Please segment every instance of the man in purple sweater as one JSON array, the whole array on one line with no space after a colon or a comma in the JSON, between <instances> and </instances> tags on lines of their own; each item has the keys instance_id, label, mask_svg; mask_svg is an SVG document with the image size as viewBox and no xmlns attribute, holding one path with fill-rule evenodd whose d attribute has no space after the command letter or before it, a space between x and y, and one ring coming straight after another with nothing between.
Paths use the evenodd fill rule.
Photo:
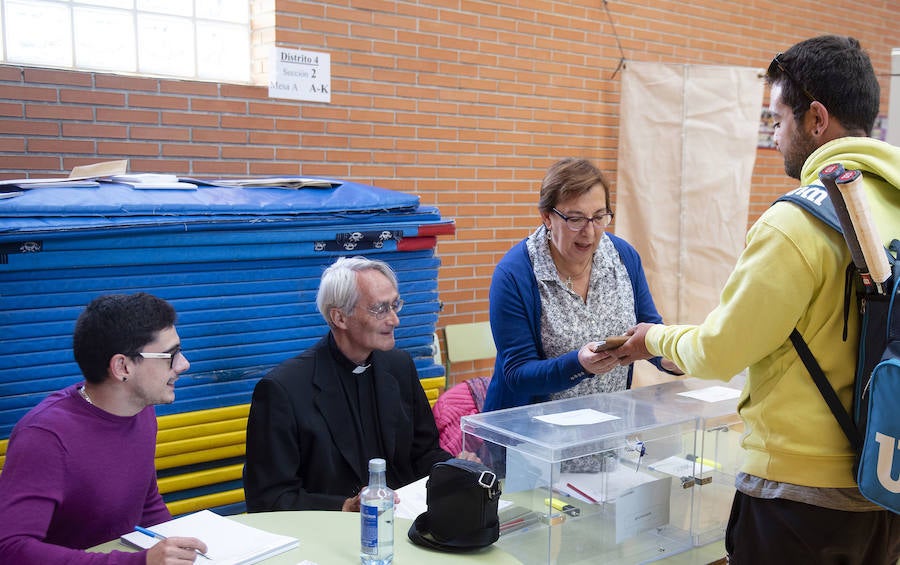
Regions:
<instances>
[{"instance_id":1,"label":"man in purple sweater","mask_svg":"<svg viewBox=\"0 0 900 565\"><path fill-rule=\"evenodd\" d=\"M157 423L153 405L173 402L175 380L191 366L183 354L175 327L176 312L168 302L145 293L129 295L106 295L93 300L77 320L73 338L73 353L86 381L52 393L18 422L10 437L5 464L0 475L0 564L160 564L193 563L196 550L206 551L206 545L195 538L170 538L143 552L88 553L83 550L133 531L135 525L150 526L172 519L158 491L154 463Z\"/></svg>"}]
</instances>

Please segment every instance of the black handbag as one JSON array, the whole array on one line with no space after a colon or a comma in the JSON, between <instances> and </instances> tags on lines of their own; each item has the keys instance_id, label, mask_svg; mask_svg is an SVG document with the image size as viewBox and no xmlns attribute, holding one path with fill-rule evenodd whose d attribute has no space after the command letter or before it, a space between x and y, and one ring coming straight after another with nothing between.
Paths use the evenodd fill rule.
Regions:
<instances>
[{"instance_id":1,"label":"black handbag","mask_svg":"<svg viewBox=\"0 0 900 565\"><path fill-rule=\"evenodd\" d=\"M427 511L418 516L408 531L409 540L418 545L448 552L464 552L489 546L499 538L498 505L501 491L498 479L493 471L481 463L460 459L452 459L433 465L426 485L426 495Z\"/></svg>"}]
</instances>

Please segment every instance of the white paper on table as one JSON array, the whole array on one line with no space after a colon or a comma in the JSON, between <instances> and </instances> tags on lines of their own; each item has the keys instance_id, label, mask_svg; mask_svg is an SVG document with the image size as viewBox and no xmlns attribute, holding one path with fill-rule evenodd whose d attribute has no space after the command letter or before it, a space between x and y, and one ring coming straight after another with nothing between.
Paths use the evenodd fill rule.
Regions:
<instances>
[{"instance_id":1,"label":"white paper on table","mask_svg":"<svg viewBox=\"0 0 900 565\"><path fill-rule=\"evenodd\" d=\"M605 486L602 482L603 480L599 473L595 474L589 473L563 473L559 475L559 479L553 486L554 490L564 495L589 504L597 504L603 502L604 498Z\"/></svg>"},{"instance_id":2,"label":"white paper on table","mask_svg":"<svg viewBox=\"0 0 900 565\"><path fill-rule=\"evenodd\" d=\"M641 485L659 480L654 475L647 473L642 469L638 470L630 465L619 464L613 470L596 473L576 473L568 472L560 473L558 478L554 485L554 489L574 498L590 503L613 502L621 493L629 491Z\"/></svg>"},{"instance_id":3,"label":"white paper on table","mask_svg":"<svg viewBox=\"0 0 900 565\"><path fill-rule=\"evenodd\" d=\"M550 424L566 426L571 426L595 424L607 421L619 419L619 417L592 409L581 409L577 410L544 415L533 417L536 419Z\"/></svg>"},{"instance_id":4,"label":"white paper on table","mask_svg":"<svg viewBox=\"0 0 900 565\"><path fill-rule=\"evenodd\" d=\"M414 520L422 513L427 512L427 491L426 487L429 476L424 477L399 489L396 491L400 499L399 503L395 505L394 512L395 518L401 518ZM498 504L498 511L503 509L513 504L512 502L501 499Z\"/></svg>"},{"instance_id":5,"label":"white paper on table","mask_svg":"<svg viewBox=\"0 0 900 565\"><path fill-rule=\"evenodd\" d=\"M595 498L593 494L582 490L583 485L575 485L575 489L571 483L561 482L554 485L554 490L558 493L570 498L575 499L583 503L592 504L596 504L600 502L600 498Z\"/></svg>"},{"instance_id":6,"label":"white paper on table","mask_svg":"<svg viewBox=\"0 0 900 565\"><path fill-rule=\"evenodd\" d=\"M741 390L718 385L707 387L707 388L677 393L679 395L684 396L711 403L738 398L741 394Z\"/></svg>"},{"instance_id":7,"label":"white paper on table","mask_svg":"<svg viewBox=\"0 0 900 565\"><path fill-rule=\"evenodd\" d=\"M196 562L211 565L237 565L252 564L296 547L300 544L297 538L276 534L246 525L214 513L209 510L204 510L150 527L152 531L167 537L195 537L204 541L208 547L206 554L209 559L197 558ZM122 535L121 539L129 544L146 550L156 544L159 540L136 531Z\"/></svg>"},{"instance_id":8,"label":"white paper on table","mask_svg":"<svg viewBox=\"0 0 900 565\"><path fill-rule=\"evenodd\" d=\"M714 467L697 461L693 461L677 456L671 456L648 466L650 469L676 477L691 477L713 471Z\"/></svg>"},{"instance_id":9,"label":"white paper on table","mask_svg":"<svg viewBox=\"0 0 900 565\"><path fill-rule=\"evenodd\" d=\"M400 500L394 509L394 516L398 518L402 518L414 520L420 514L427 510L426 495L426 484L429 477L427 476L396 490Z\"/></svg>"}]
</instances>

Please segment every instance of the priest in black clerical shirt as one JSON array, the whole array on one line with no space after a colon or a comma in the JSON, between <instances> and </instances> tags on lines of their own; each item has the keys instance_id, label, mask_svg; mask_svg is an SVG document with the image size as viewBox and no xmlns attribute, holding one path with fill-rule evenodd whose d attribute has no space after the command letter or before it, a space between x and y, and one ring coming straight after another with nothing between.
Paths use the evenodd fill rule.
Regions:
<instances>
[{"instance_id":1,"label":"priest in black clerical shirt","mask_svg":"<svg viewBox=\"0 0 900 565\"><path fill-rule=\"evenodd\" d=\"M428 474L433 464L452 457L439 447L438 430L410 354L395 348L394 332L402 305L395 274L386 263L357 257L339 259L323 273L316 302L331 332L303 354L283 362L255 385L248 423L244 475L245 496L248 512L291 510L359 510L358 493L368 480L367 460L378 457L387 460L387 485L395 490Z\"/></svg>"}]
</instances>

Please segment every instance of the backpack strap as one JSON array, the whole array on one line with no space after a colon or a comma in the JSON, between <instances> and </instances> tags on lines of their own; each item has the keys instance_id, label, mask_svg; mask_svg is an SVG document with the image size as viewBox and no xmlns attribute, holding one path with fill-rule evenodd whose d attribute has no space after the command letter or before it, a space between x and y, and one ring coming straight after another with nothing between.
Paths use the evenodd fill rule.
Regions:
<instances>
[{"instance_id":1,"label":"backpack strap","mask_svg":"<svg viewBox=\"0 0 900 565\"><path fill-rule=\"evenodd\" d=\"M841 403L834 389L829 382L798 330L794 328L790 336L791 341L800 358L807 369L823 398L828 405L852 447L855 453L859 453L862 443L860 435L852 420L850 415Z\"/></svg>"},{"instance_id":2,"label":"backpack strap","mask_svg":"<svg viewBox=\"0 0 900 565\"><path fill-rule=\"evenodd\" d=\"M779 197L775 202L789 202L802 208L825 223L840 234L845 235L827 191L822 184L814 184L803 186L793 190ZM896 251L893 255L889 250L885 249L886 254L891 265L895 262Z\"/></svg>"},{"instance_id":3,"label":"backpack strap","mask_svg":"<svg viewBox=\"0 0 900 565\"><path fill-rule=\"evenodd\" d=\"M801 207L816 217L824 222L839 233L844 234L833 206L826 190L822 184L814 184L800 187L789 192L778 198L775 202L789 202Z\"/></svg>"},{"instance_id":4,"label":"backpack strap","mask_svg":"<svg viewBox=\"0 0 900 565\"><path fill-rule=\"evenodd\" d=\"M900 290L900 240L894 238L889 245L889 251L888 255L892 270L892 281L889 308L889 317L887 327L887 341L889 344L893 342L900 341L900 315L896 315L890 316L890 313L894 312L895 300Z\"/></svg>"},{"instance_id":5,"label":"backpack strap","mask_svg":"<svg viewBox=\"0 0 900 565\"><path fill-rule=\"evenodd\" d=\"M802 336L795 326L790 335L790 339L797 353L851 445L855 453L859 453L862 446L861 438L851 416L841 403L835 391ZM780 197L776 201L789 202L802 208L841 234L843 232L832 203L824 186L819 183L800 187ZM844 339L846 339L847 326L846 321L849 314L849 290L851 286L849 279L845 286L845 309ZM855 271L853 264L848 265L847 277L850 278Z\"/></svg>"}]
</instances>

